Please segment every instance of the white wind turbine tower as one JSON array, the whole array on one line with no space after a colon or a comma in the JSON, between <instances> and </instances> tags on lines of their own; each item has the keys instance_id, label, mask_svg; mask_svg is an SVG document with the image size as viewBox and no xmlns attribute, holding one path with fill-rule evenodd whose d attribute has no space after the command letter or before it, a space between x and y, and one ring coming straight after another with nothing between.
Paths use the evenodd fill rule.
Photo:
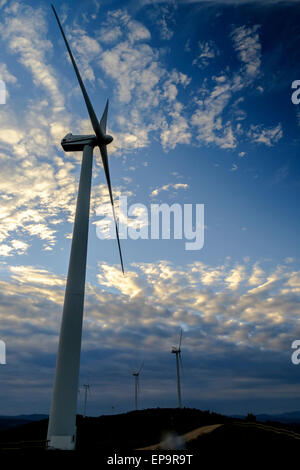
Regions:
<instances>
[{"instance_id":1,"label":"white wind turbine tower","mask_svg":"<svg viewBox=\"0 0 300 470\"><path fill-rule=\"evenodd\" d=\"M139 375L143 367L144 363L143 361L138 371L132 373L134 374L132 374L135 378L135 410L138 410L138 402L139 384Z\"/></svg>"},{"instance_id":2,"label":"white wind turbine tower","mask_svg":"<svg viewBox=\"0 0 300 470\"><path fill-rule=\"evenodd\" d=\"M83 386L85 390L84 405L84 410L83 415L84 419L86 417L87 401L88 391L90 394L90 385L88 384L84 384Z\"/></svg>"},{"instance_id":3,"label":"white wind turbine tower","mask_svg":"<svg viewBox=\"0 0 300 470\"><path fill-rule=\"evenodd\" d=\"M182 332L182 328L180 332L179 344L178 348L177 348L173 346L171 352L176 355L176 360L177 380L177 385L178 403L178 408L182 408L181 391L180 372L180 367L182 370L181 350Z\"/></svg>"},{"instance_id":4,"label":"white wind turbine tower","mask_svg":"<svg viewBox=\"0 0 300 470\"><path fill-rule=\"evenodd\" d=\"M84 302L87 252L91 186L93 154L94 147L99 147L115 223L115 227L122 272L124 273L123 263L113 197L108 160L107 145L113 141L113 137L106 133L108 109L108 100L100 121L98 119L88 95L70 47L55 9L52 5L54 13L82 92L94 133L90 135L74 135L70 133L65 136L61 142L64 151L83 151L75 217L70 256L59 341L54 382L48 428L47 438L50 448L65 450L74 450L76 443L76 418L80 361L82 329Z\"/></svg>"}]
</instances>

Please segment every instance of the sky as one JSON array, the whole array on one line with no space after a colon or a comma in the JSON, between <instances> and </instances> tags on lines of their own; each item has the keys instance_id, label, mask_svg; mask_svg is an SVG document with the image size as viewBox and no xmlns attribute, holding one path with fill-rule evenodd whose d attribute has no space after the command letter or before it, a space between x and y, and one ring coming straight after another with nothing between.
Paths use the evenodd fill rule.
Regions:
<instances>
[{"instance_id":1,"label":"sky","mask_svg":"<svg viewBox=\"0 0 300 470\"><path fill-rule=\"evenodd\" d=\"M292 104L292 81L300 79L300 1L170 0L164 1L134 0L74 0L55 4L97 115L101 117L106 101L109 97L108 131L115 138L108 148L111 178L115 202L126 196L132 211L128 224L137 232L150 226L136 219L154 204L204 205L204 244L201 250L186 250L186 239L121 239L126 275L121 274L116 239L99 239L96 232L103 223L102 210L110 205L99 152L95 148L94 157L78 413L83 411L83 384L90 383L87 414L95 415L128 411L134 408L134 371L145 361L140 378L140 407L173 407L177 405L175 356L170 353L182 330L182 405L226 413L275 413L300 409L300 366L293 365L291 343L300 338L299 305L300 283L299 261L300 105ZM77 82L49 2L0 0L0 78L6 85L6 102L0 106L0 339L6 343L6 364L0 365L0 415L49 412L81 160L81 152L63 152L60 142L67 133L84 134L93 133Z\"/></svg>"}]
</instances>

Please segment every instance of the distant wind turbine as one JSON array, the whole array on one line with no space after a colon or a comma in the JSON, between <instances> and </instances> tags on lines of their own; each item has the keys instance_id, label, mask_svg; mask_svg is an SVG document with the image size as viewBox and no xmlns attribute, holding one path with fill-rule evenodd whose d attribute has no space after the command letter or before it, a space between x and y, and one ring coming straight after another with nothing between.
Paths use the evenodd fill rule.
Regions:
<instances>
[{"instance_id":1,"label":"distant wind turbine","mask_svg":"<svg viewBox=\"0 0 300 470\"><path fill-rule=\"evenodd\" d=\"M143 361L138 371L134 372L133 372L132 376L133 375L135 379L135 409L138 410L138 396L140 387L139 382L139 375L142 370L144 363Z\"/></svg>"},{"instance_id":2,"label":"distant wind turbine","mask_svg":"<svg viewBox=\"0 0 300 470\"><path fill-rule=\"evenodd\" d=\"M85 390L84 405L83 417L85 418L86 417L87 401L88 391L90 394L90 385L88 384L84 384L83 386Z\"/></svg>"},{"instance_id":3,"label":"distant wind turbine","mask_svg":"<svg viewBox=\"0 0 300 470\"><path fill-rule=\"evenodd\" d=\"M178 348L177 348L173 346L171 352L176 355L176 360L177 380L177 385L178 403L178 408L182 408L181 390L180 373L180 368L182 369L181 349L182 335L182 328L180 332L179 344Z\"/></svg>"},{"instance_id":4,"label":"distant wind turbine","mask_svg":"<svg viewBox=\"0 0 300 470\"><path fill-rule=\"evenodd\" d=\"M123 263L118 230L115 213L107 155L107 145L112 142L113 137L106 134L106 129L108 109L108 99L101 120L99 122L89 98L54 6L51 5L66 46L81 89L92 125L95 134L89 135L73 135L69 133L63 138L61 143L64 151L83 151L81 170L69 265L66 286L56 366L55 377L49 421L47 439L51 448L73 450L76 442L76 415L82 329L85 284L90 198L93 152L95 146L99 147L108 188L115 224L117 239L122 271L124 273Z\"/></svg>"}]
</instances>

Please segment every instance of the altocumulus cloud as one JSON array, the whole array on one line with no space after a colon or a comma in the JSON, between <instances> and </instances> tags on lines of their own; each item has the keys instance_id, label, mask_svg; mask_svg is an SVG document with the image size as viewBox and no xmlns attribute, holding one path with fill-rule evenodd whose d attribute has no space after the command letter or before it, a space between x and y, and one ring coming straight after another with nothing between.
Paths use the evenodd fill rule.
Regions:
<instances>
[{"instance_id":1,"label":"altocumulus cloud","mask_svg":"<svg viewBox=\"0 0 300 470\"><path fill-rule=\"evenodd\" d=\"M280 377L275 369L274 359L289 362L289 352L291 341L300 335L300 326L297 318L300 292L300 273L285 264L262 268L259 263L225 264L212 267L198 261L181 268L163 260L156 263L138 263L130 267L124 279L117 267L99 263L98 286L87 284L83 349L82 374L93 375L93 382L99 393L94 404L94 413L110 405L109 388L114 390L113 397L126 408L128 401L127 387L130 367L134 368L138 359L144 358L149 365L145 398L148 404L167 404L167 398L172 388L173 373L171 357L168 353L172 344L176 344L179 327L184 328L185 369L191 371L195 380L187 379L186 399L192 406L208 399L210 392L217 403L235 398L240 401L249 398L249 390L258 397L265 397L272 387L275 395L284 389L283 396L292 396L295 391L294 377L291 371ZM3 396L8 394L18 402L20 396L11 375L23 384L23 403L27 403L29 408L34 406L34 397L41 396L40 406L43 411L47 411L52 376L54 368L65 279L44 269L27 266L10 266L11 280L1 282L0 316L3 336L8 346L8 366L3 370L4 384L0 391ZM221 396L213 378L217 374L227 393ZM225 358L230 358L230 363L224 369ZM203 395L198 388L204 380Z\"/></svg>"}]
</instances>

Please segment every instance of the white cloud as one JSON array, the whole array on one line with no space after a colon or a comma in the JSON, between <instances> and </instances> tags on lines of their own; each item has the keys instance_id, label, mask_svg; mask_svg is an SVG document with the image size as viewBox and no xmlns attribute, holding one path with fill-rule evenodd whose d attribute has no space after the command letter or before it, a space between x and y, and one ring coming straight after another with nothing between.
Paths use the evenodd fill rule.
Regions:
<instances>
[{"instance_id":1,"label":"white cloud","mask_svg":"<svg viewBox=\"0 0 300 470\"><path fill-rule=\"evenodd\" d=\"M3 257L9 256L11 255L12 247L6 244L0 244L0 256L5 256Z\"/></svg>"},{"instance_id":2,"label":"white cloud","mask_svg":"<svg viewBox=\"0 0 300 470\"><path fill-rule=\"evenodd\" d=\"M97 59L100 55L102 51L100 45L96 39L88 36L85 30L77 25L75 25L71 28L67 28L68 38L78 66L83 80L95 81L95 74L91 64L92 61Z\"/></svg>"},{"instance_id":3,"label":"white cloud","mask_svg":"<svg viewBox=\"0 0 300 470\"><path fill-rule=\"evenodd\" d=\"M20 142L24 135L22 131L11 128L4 128L0 129L0 141L4 142L5 143L14 145Z\"/></svg>"},{"instance_id":4,"label":"white cloud","mask_svg":"<svg viewBox=\"0 0 300 470\"><path fill-rule=\"evenodd\" d=\"M251 125L250 130L248 133L248 137L250 138L251 142L260 143L270 147L276 143L283 137L283 133L281 124L279 123L278 125L272 128L265 128L261 125Z\"/></svg>"},{"instance_id":5,"label":"white cloud","mask_svg":"<svg viewBox=\"0 0 300 470\"><path fill-rule=\"evenodd\" d=\"M214 42L212 41L208 41L206 42L199 42L198 45L199 49L199 53L196 59L194 59L192 63L193 65L197 65L198 67L203 68L209 65L210 61L211 60L215 58L219 53Z\"/></svg>"},{"instance_id":6,"label":"white cloud","mask_svg":"<svg viewBox=\"0 0 300 470\"><path fill-rule=\"evenodd\" d=\"M186 118L181 115L183 107L180 103L176 103L173 110L168 113L172 117L172 121L169 125L165 120L163 125L163 129L161 133L161 142L164 149L174 149L177 144L189 144L192 138L192 134L190 131L190 127Z\"/></svg>"},{"instance_id":7,"label":"white cloud","mask_svg":"<svg viewBox=\"0 0 300 470\"><path fill-rule=\"evenodd\" d=\"M237 138L243 131L240 121L245 119L245 112L238 107L244 100L240 97L236 100L232 107L231 114L230 118L223 118L235 94L250 85L259 74L261 59L261 47L258 34L258 26L250 27L241 26L235 29L231 35L236 50L242 63L242 66L238 73L230 75L228 69L226 74L222 73L212 78L213 87L209 89L206 80L201 90L202 97L196 99L197 108L191 118L191 122L197 129L197 140L206 145L215 145L224 149L234 149L237 145ZM204 59L204 65L207 65L207 61L216 57L217 52L213 43L206 42L200 44L201 49L199 63ZM237 168L235 164L232 169L233 171Z\"/></svg>"},{"instance_id":8,"label":"white cloud","mask_svg":"<svg viewBox=\"0 0 300 470\"><path fill-rule=\"evenodd\" d=\"M245 279L245 270L244 266L237 266L230 271L229 275L225 280L228 285L229 289L235 290L239 287L240 283Z\"/></svg>"},{"instance_id":9,"label":"white cloud","mask_svg":"<svg viewBox=\"0 0 300 470\"><path fill-rule=\"evenodd\" d=\"M224 149L236 147L236 139L233 132L232 124L229 120L225 122L222 121L222 114L224 110L229 103L232 96L233 88L232 84L227 79L221 80L217 76L215 80L217 83L211 91L204 91L204 95L203 99L196 99L196 101L198 108L192 116L191 121L192 125L196 126L197 130L197 139L207 145L214 144Z\"/></svg>"},{"instance_id":10,"label":"white cloud","mask_svg":"<svg viewBox=\"0 0 300 470\"><path fill-rule=\"evenodd\" d=\"M109 14L106 26L101 32L100 37L107 42L106 31L108 27L116 33L114 38L120 41L103 52L99 63L106 75L116 82L117 90L117 95L119 102L117 123L121 131L114 131L119 138L119 144L116 138L111 149L120 151L120 144L125 145L125 148L136 148L148 145L148 135L152 130L161 131L161 141L164 149L174 148L179 143L188 143L192 140L187 120L183 114L184 109L178 98L179 88L188 86L191 80L187 75L175 70L168 71L160 61L160 51L151 47L147 42L150 38L150 33L142 24L132 20L126 11L118 10ZM117 30L122 24L122 41ZM160 106L166 101L165 107Z\"/></svg>"},{"instance_id":11,"label":"white cloud","mask_svg":"<svg viewBox=\"0 0 300 470\"><path fill-rule=\"evenodd\" d=\"M258 33L259 25L256 25L251 27L241 26L233 30L232 37L236 50L241 61L244 65L246 75L251 79L253 79L259 75L261 62L261 46Z\"/></svg>"},{"instance_id":12,"label":"white cloud","mask_svg":"<svg viewBox=\"0 0 300 470\"><path fill-rule=\"evenodd\" d=\"M16 250L18 254L22 254L26 253L27 250L29 246L29 244L24 242L20 240L15 240L17 239L11 241L11 243L12 247Z\"/></svg>"},{"instance_id":13,"label":"white cloud","mask_svg":"<svg viewBox=\"0 0 300 470\"><path fill-rule=\"evenodd\" d=\"M38 100L30 99L30 95L23 95L21 108L15 109L13 102L6 105L0 116L0 142L1 148L0 159L4 158L6 163L2 170L0 182L1 197L5 202L0 211L1 222L0 233L0 241L7 240L18 229L18 239L21 234L42 239L46 244L44 249L50 249L55 241L57 221L63 222L68 214L72 216L74 212L74 199L76 191L74 172L75 168L67 154L64 160L55 156L55 144L60 145L60 140L69 130L70 117L63 111L64 99L59 86L56 74L49 64L49 56L52 52L52 45L47 39L47 29L43 10L16 2L1 16L0 36L10 52L24 67L23 72L29 73L40 92ZM31 240L18 240L19 245L10 245L10 254L20 254L26 250ZM51 164L48 158L52 153ZM12 76L8 80L15 82ZM5 69L5 74L10 73Z\"/></svg>"},{"instance_id":14,"label":"white cloud","mask_svg":"<svg viewBox=\"0 0 300 470\"><path fill-rule=\"evenodd\" d=\"M256 264L253 266L253 270L251 275L249 279L248 278L248 283L251 285L255 285L262 284L264 280L265 276L265 274L264 272L258 264Z\"/></svg>"},{"instance_id":15,"label":"white cloud","mask_svg":"<svg viewBox=\"0 0 300 470\"><path fill-rule=\"evenodd\" d=\"M141 41L149 40L151 37L150 31L141 23L131 18L129 14L123 9L108 12L107 19L101 29L99 37L102 42L107 43L113 43L125 36L131 45L132 44Z\"/></svg>"},{"instance_id":16,"label":"white cloud","mask_svg":"<svg viewBox=\"0 0 300 470\"><path fill-rule=\"evenodd\" d=\"M64 98L60 91L58 84L51 66L47 62L45 55L52 49L52 45L49 40L45 39L47 29L43 13L41 9L32 7L15 2L12 7L5 10L6 15L2 19L0 26L0 33L1 37L6 43L10 51L18 56L20 63L30 70L35 84L44 87L50 95L53 101L55 109L58 111L62 109L64 104Z\"/></svg>"},{"instance_id":17,"label":"white cloud","mask_svg":"<svg viewBox=\"0 0 300 470\"><path fill-rule=\"evenodd\" d=\"M173 0L168 2L169 4L166 3L158 8L152 13L156 18L156 24L158 28L161 39L165 40L169 40L173 37L174 33L175 21L174 14L178 6L175 0Z\"/></svg>"},{"instance_id":18,"label":"white cloud","mask_svg":"<svg viewBox=\"0 0 300 470\"><path fill-rule=\"evenodd\" d=\"M1 65L0 63L0 79L4 81L5 81L6 85L8 83L16 84L17 82L17 78L12 74L9 71L6 64L2 63Z\"/></svg>"},{"instance_id":19,"label":"white cloud","mask_svg":"<svg viewBox=\"0 0 300 470\"><path fill-rule=\"evenodd\" d=\"M105 27L101 28L99 37L101 42L106 43L113 43L120 39L121 38L123 33L120 26L116 26L112 27L108 26L109 27Z\"/></svg>"},{"instance_id":20,"label":"white cloud","mask_svg":"<svg viewBox=\"0 0 300 470\"><path fill-rule=\"evenodd\" d=\"M169 367L166 363L170 355L167 351L177 339L180 326L184 329L184 350L187 357L190 351L194 359L188 360L187 365L193 378L192 390L198 395L198 380L203 382L203 373L208 382L218 374L217 390L205 389L212 401L212 391L218 398L224 395L224 387L220 385L224 360L218 369L211 365L222 356L226 360L236 358L229 378L237 398L241 392L243 399L266 388L261 376L278 369L278 360L283 354L282 365L288 358L289 353L286 347L300 334L299 315L299 272L277 267L268 270L265 278L270 280L259 288L248 290L248 281L254 267L249 264L239 266L245 267L245 281L241 289L228 289L227 277L231 275L232 265L212 266L197 262L184 266L176 266L165 261L154 263L140 263L127 268L125 276L121 275L120 269L107 264L99 265L99 286L86 285L83 354L90 354L88 363L96 384L98 379L94 371L99 369L99 353L105 351L105 360L101 366L100 381L103 389L103 377L107 376L110 393L108 401L111 408L111 393L110 372L121 362L118 389L122 388L122 374L129 376L122 368L123 361L136 363L137 357L146 356L150 364L161 360L162 373L167 379ZM35 384L35 389L49 391L53 384L48 378L54 366L64 293L65 279L41 267L23 266L10 266L11 278L0 282L0 318L2 335L10 345L11 363L22 363L22 371L18 372L22 393L20 401L27 404L29 386L31 398L32 375L35 370L39 379ZM12 394L14 408L16 383L14 378L10 385L3 381L6 396ZM271 379L275 381L277 391L282 396L282 389L278 389L278 380L282 381L281 375L276 373ZM265 361L262 367L256 368L263 351ZM170 373L170 381L173 387L174 375ZM232 392L227 386L226 391L232 399ZM204 367L199 371L199 357ZM242 392L236 390L238 384L242 386ZM83 363L83 374L88 371ZM259 384L254 388L256 379ZM165 389L165 380L161 388Z\"/></svg>"},{"instance_id":21,"label":"white cloud","mask_svg":"<svg viewBox=\"0 0 300 470\"><path fill-rule=\"evenodd\" d=\"M127 270L125 278L120 270L120 269L110 266L107 264L102 263L98 265L101 269L101 271L97 276L100 284L106 286L110 287L114 287L120 291L123 294L132 298L143 294L142 286L139 281L139 277L137 273Z\"/></svg>"},{"instance_id":22,"label":"white cloud","mask_svg":"<svg viewBox=\"0 0 300 470\"><path fill-rule=\"evenodd\" d=\"M195 3L204 4L211 4L236 5L238 6L242 4L255 4L259 6L261 5L261 0L177 0L180 2L178 3L189 4ZM283 4L295 4L299 3L299 0L265 0L264 4L270 5L274 4L274 5L282 3ZM171 2L174 0L155 0L156 4L157 3L168 1L172 1ZM152 3L151 0L143 0L144 5L145 4Z\"/></svg>"},{"instance_id":23,"label":"white cloud","mask_svg":"<svg viewBox=\"0 0 300 470\"><path fill-rule=\"evenodd\" d=\"M166 17L164 17L164 16L157 20L157 24L159 28L160 31L160 35L163 40L169 40L173 37L174 33L174 32L168 25L168 23Z\"/></svg>"},{"instance_id":24,"label":"white cloud","mask_svg":"<svg viewBox=\"0 0 300 470\"><path fill-rule=\"evenodd\" d=\"M174 190L183 189L188 189L190 185L182 183L178 183L174 184L170 183L170 184L163 185L162 187L158 188L155 189L151 192L150 197L154 197L158 196L159 193L163 191L168 191L172 189Z\"/></svg>"},{"instance_id":25,"label":"white cloud","mask_svg":"<svg viewBox=\"0 0 300 470\"><path fill-rule=\"evenodd\" d=\"M132 92L136 95L136 91L147 100L145 104L146 106L150 96L155 98L155 93L154 88L159 81L163 73L158 64L158 57L151 47L146 44L139 44L131 46L129 42L121 42L111 50L107 50L103 52L100 62L101 66L107 75L117 81L119 99L121 103L129 103L132 98Z\"/></svg>"},{"instance_id":26,"label":"white cloud","mask_svg":"<svg viewBox=\"0 0 300 470\"><path fill-rule=\"evenodd\" d=\"M29 246L30 245L20 240L11 240L10 245L6 244L0 244L0 256L6 257L7 256L17 255L21 255L25 254Z\"/></svg>"},{"instance_id":27,"label":"white cloud","mask_svg":"<svg viewBox=\"0 0 300 470\"><path fill-rule=\"evenodd\" d=\"M45 269L38 268L31 266L18 265L20 266L12 266L9 268L12 274L12 278L22 284L32 284L41 286L45 285L54 287L55 286L64 286L66 281L62 278L52 273Z\"/></svg>"}]
</instances>

